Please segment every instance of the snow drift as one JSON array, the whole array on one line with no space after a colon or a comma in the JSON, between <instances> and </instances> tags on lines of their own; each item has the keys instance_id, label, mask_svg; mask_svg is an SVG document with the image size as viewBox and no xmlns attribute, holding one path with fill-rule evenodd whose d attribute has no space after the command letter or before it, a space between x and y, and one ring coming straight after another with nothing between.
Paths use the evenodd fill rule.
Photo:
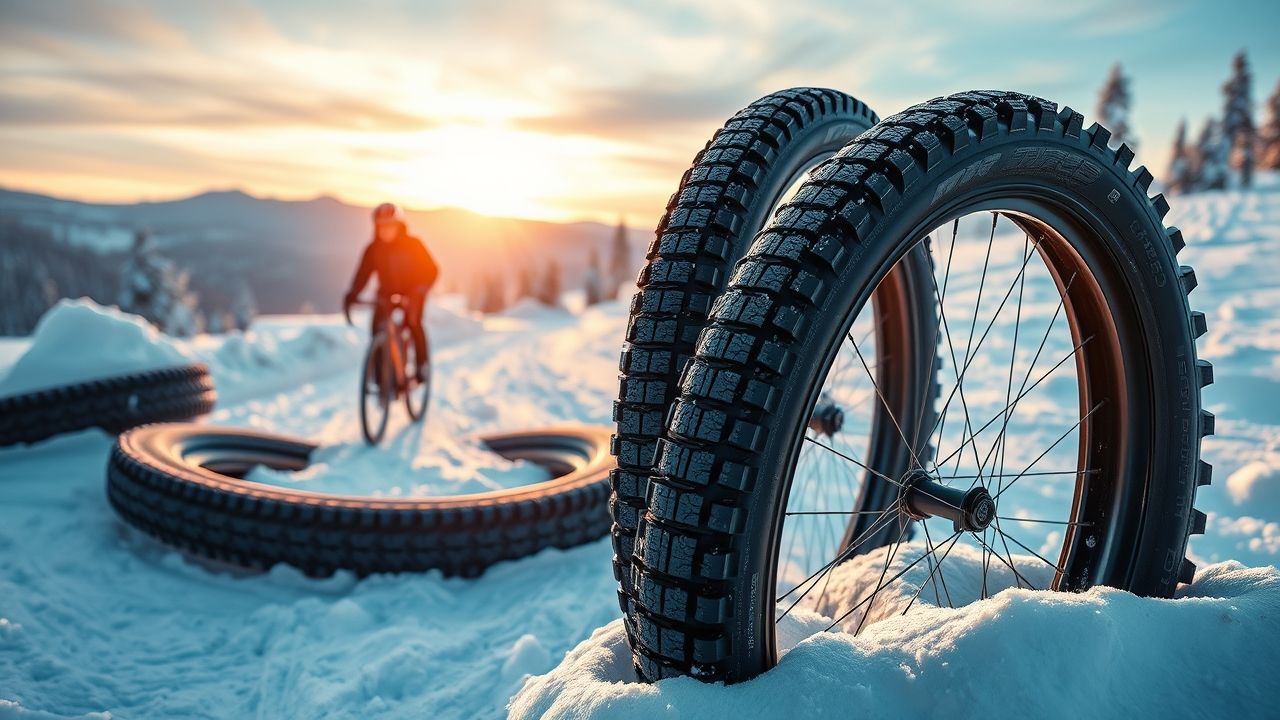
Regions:
<instances>
[{"instance_id":1,"label":"snow drift","mask_svg":"<svg viewBox=\"0 0 1280 720\"><path fill-rule=\"evenodd\" d=\"M549 674L530 679L512 701L509 716L514 719L671 718L727 717L740 718L822 717L1035 717L1039 718L1260 717L1275 711L1280 695L1273 671L1280 663L1280 571L1225 562L1208 567L1173 600L1145 599L1104 587L1077 594L1011 589L956 609L934 606L929 592L922 593L907 616L898 617L928 573L909 574L889 588L880 618L856 636L843 632L823 632L831 620L809 612L783 618L780 637L790 647L777 667L754 680L727 687L680 677L650 685L637 683L620 619L595 632ZM872 554L842 567L840 581L859 594L874 588L884 564L881 554ZM961 545L947 578L980 576L981 556Z\"/></svg>"},{"instance_id":2,"label":"snow drift","mask_svg":"<svg viewBox=\"0 0 1280 720\"><path fill-rule=\"evenodd\" d=\"M45 388L99 378L189 364L198 360L173 339L163 335L141 317L125 313L114 307L104 307L87 298L61 300L40 319L30 345L0 382L0 395L15 395Z\"/></svg>"}]
</instances>

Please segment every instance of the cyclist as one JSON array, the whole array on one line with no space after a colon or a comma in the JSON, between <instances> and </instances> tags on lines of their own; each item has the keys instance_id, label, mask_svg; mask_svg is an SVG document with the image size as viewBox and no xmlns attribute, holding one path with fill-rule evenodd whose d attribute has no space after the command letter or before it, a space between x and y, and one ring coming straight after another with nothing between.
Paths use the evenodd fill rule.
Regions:
<instances>
[{"instance_id":1,"label":"cyclist","mask_svg":"<svg viewBox=\"0 0 1280 720\"><path fill-rule=\"evenodd\" d=\"M415 350L415 359L426 356L426 339L423 323L425 298L438 277L438 266L420 239L409 234L402 210L392 203L382 203L373 210L374 236L364 251L350 288L343 300L344 311L348 311L375 272L378 279L378 294L370 330L375 333L392 309L390 299L392 295L400 295L405 315L405 323L411 334ZM426 367L420 363L415 372L419 381L425 381Z\"/></svg>"}]
</instances>

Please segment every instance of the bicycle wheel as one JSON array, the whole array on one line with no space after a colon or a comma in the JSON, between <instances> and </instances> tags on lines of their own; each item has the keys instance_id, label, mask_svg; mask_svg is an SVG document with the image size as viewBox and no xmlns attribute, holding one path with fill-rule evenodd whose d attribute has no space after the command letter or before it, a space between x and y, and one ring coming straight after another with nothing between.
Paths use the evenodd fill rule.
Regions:
<instances>
[{"instance_id":1,"label":"bicycle wheel","mask_svg":"<svg viewBox=\"0 0 1280 720\"><path fill-rule=\"evenodd\" d=\"M1192 507L1197 486L1210 482L1210 467L1199 460L1200 438L1213 432L1213 416L1201 409L1199 389L1213 380L1210 365L1196 359L1194 340L1205 331L1204 316L1187 307L1195 273L1175 261L1182 234L1161 224L1168 207L1163 197L1145 195L1153 176L1144 168L1129 170L1132 150L1108 148L1109 131L1045 100L1014 93L971 92L933 100L888 119L818 168L751 248L733 282L713 313L673 412L636 561L641 571L633 658L643 678L689 675L706 680L741 681L772 667L780 653L776 624L795 606L805 606L848 633L922 603L954 605L980 599L1005 586L1076 591L1100 584L1165 598L1195 573L1184 554L1189 534L1204 532L1205 515ZM843 356L866 368L853 328L872 291L934 231L934 270L929 289L940 306L937 349L952 369L929 440L940 445L935 458L915 458L904 474L883 473L898 498L873 518L900 530L882 550L846 562L845 549L814 561L815 571L788 590L782 541L793 514L811 509L792 505L797 465L825 379ZM872 463L832 453L850 474L882 474ZM922 543L908 541L907 519L923 521ZM872 402L893 407L882 387ZM806 274L816 279L804 288L794 281ZM694 381L714 372L719 384Z\"/></svg>"},{"instance_id":2,"label":"bicycle wheel","mask_svg":"<svg viewBox=\"0 0 1280 720\"><path fill-rule=\"evenodd\" d=\"M694 158L659 223L638 283L620 362L620 392L613 413L617 428L612 448L619 467L612 473L610 506L613 519L614 572L619 584L619 599L624 612L634 592L631 559L639 522L645 508L647 485L670 405L678 393L678 380L715 299L725 287L732 266L781 201L817 163L869 128L878 118L865 104L842 92L818 88L794 88L765 95L731 117Z\"/></svg>"},{"instance_id":3,"label":"bicycle wheel","mask_svg":"<svg viewBox=\"0 0 1280 720\"><path fill-rule=\"evenodd\" d=\"M386 350L387 336L380 334L373 338L366 353L362 369L360 385L360 417L364 438L369 445L377 445L385 434L390 412L390 405L394 395L394 376L390 354Z\"/></svg>"},{"instance_id":4,"label":"bicycle wheel","mask_svg":"<svg viewBox=\"0 0 1280 720\"><path fill-rule=\"evenodd\" d=\"M405 350L407 380L404 396L405 407L411 419L417 421L425 417L431 391L432 370L430 358L430 343L427 337L426 351L422 359L417 358L415 349L409 336L402 339ZM417 379L416 374L419 366L425 368L425 374L421 382Z\"/></svg>"}]
</instances>

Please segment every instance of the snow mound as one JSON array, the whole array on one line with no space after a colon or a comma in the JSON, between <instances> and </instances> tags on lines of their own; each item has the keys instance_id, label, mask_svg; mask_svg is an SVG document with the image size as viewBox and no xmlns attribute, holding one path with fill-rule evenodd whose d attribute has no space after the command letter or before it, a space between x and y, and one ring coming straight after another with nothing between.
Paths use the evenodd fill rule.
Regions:
<instances>
[{"instance_id":1,"label":"snow mound","mask_svg":"<svg viewBox=\"0 0 1280 720\"><path fill-rule=\"evenodd\" d=\"M726 687L679 677L650 685L636 682L622 623L615 620L581 643L549 674L530 679L509 705L510 718L793 717L846 717L862 708L884 717L1131 717L1136 708L1149 717L1259 717L1280 700L1273 675L1280 653L1280 573L1274 568L1249 568L1231 561L1207 567L1173 600L1146 599L1105 587L1074 594L1007 588L990 598L953 609L932 604L922 592L908 616L898 614L920 585L909 575L888 589L895 613L864 628L861 635L822 631L831 621L808 611L784 617L780 637L787 651L776 668L749 682ZM884 559L874 554L843 569L843 583L874 588ZM956 563L946 577L978 577L981 559L975 552L947 559Z\"/></svg>"},{"instance_id":2,"label":"snow mound","mask_svg":"<svg viewBox=\"0 0 1280 720\"><path fill-rule=\"evenodd\" d=\"M41 389L100 378L189 364L198 360L171 338L163 335L143 318L123 312L114 307L104 307L87 298L61 300L43 315L37 325L30 346L0 382L0 396L21 394Z\"/></svg>"},{"instance_id":3,"label":"snow mound","mask_svg":"<svg viewBox=\"0 0 1280 720\"><path fill-rule=\"evenodd\" d=\"M477 440L439 437L428 443L419 436L404 434L389 440L385 445L370 447L360 440L323 446L314 453L307 469L295 472L276 471L262 466L255 467L246 478L251 481L320 493L382 497L434 497L475 493L519 487L549 480L551 475L543 468L527 461L509 461L484 447Z\"/></svg>"}]
</instances>

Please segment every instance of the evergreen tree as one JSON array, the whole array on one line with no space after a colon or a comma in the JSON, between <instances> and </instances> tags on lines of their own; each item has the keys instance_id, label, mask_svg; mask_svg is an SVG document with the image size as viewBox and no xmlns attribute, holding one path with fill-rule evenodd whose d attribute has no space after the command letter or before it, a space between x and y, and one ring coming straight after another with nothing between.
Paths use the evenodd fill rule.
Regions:
<instances>
[{"instance_id":1,"label":"evergreen tree","mask_svg":"<svg viewBox=\"0 0 1280 720\"><path fill-rule=\"evenodd\" d=\"M1196 157L1195 186L1197 190L1220 190L1226 187L1230 172L1229 161L1229 147L1222 130L1222 124L1212 117L1207 119L1198 139Z\"/></svg>"},{"instance_id":2,"label":"evergreen tree","mask_svg":"<svg viewBox=\"0 0 1280 720\"><path fill-rule=\"evenodd\" d=\"M547 265L538 293L538 298L541 303L549 307L559 307L561 303L561 297L562 291L559 265L553 258Z\"/></svg>"},{"instance_id":3,"label":"evergreen tree","mask_svg":"<svg viewBox=\"0 0 1280 720\"><path fill-rule=\"evenodd\" d=\"M515 300L519 300L527 298L536 298L534 272L530 265L527 262L521 265L517 273Z\"/></svg>"},{"instance_id":4,"label":"evergreen tree","mask_svg":"<svg viewBox=\"0 0 1280 720\"><path fill-rule=\"evenodd\" d=\"M122 269L118 306L126 312L140 315L165 332L180 335L194 327L194 294L187 289L189 278L175 269L172 263L157 254L149 235L144 231L138 231Z\"/></svg>"},{"instance_id":5,"label":"evergreen tree","mask_svg":"<svg viewBox=\"0 0 1280 720\"><path fill-rule=\"evenodd\" d=\"M1112 66L1107 80L1100 92L1097 113L1098 122L1111 132L1111 143L1116 144L1125 144L1136 151L1137 143L1129 124L1132 99L1130 89L1129 78L1124 75L1120 65L1117 63Z\"/></svg>"},{"instance_id":6,"label":"evergreen tree","mask_svg":"<svg viewBox=\"0 0 1280 720\"><path fill-rule=\"evenodd\" d=\"M242 330L247 330L257 313L256 301L251 288L246 280L242 280L237 287L235 296L233 300L231 312L234 319L233 327Z\"/></svg>"},{"instance_id":7,"label":"evergreen tree","mask_svg":"<svg viewBox=\"0 0 1280 720\"><path fill-rule=\"evenodd\" d=\"M1280 170L1280 81L1277 81L1276 88L1267 100L1266 107L1266 119L1259 132L1259 154L1258 163L1260 168L1270 170Z\"/></svg>"},{"instance_id":8,"label":"evergreen tree","mask_svg":"<svg viewBox=\"0 0 1280 720\"><path fill-rule=\"evenodd\" d=\"M1175 135L1168 174L1168 188L1171 193L1189 193L1195 191L1194 164L1193 152L1186 146L1186 122L1183 118L1178 124Z\"/></svg>"},{"instance_id":9,"label":"evergreen tree","mask_svg":"<svg viewBox=\"0 0 1280 720\"><path fill-rule=\"evenodd\" d=\"M1230 166L1238 170L1241 185L1247 187L1251 185L1255 161L1256 133L1253 117L1251 87L1252 78L1244 51L1240 51L1233 59L1231 78L1222 86L1225 99L1222 126L1222 132L1229 151Z\"/></svg>"},{"instance_id":10,"label":"evergreen tree","mask_svg":"<svg viewBox=\"0 0 1280 720\"><path fill-rule=\"evenodd\" d=\"M172 275L169 290L172 300L169 311L160 326L165 333L177 337L189 337L203 332L205 328L205 320L200 310L196 293L189 289L189 274L185 272L177 272Z\"/></svg>"},{"instance_id":11,"label":"evergreen tree","mask_svg":"<svg viewBox=\"0 0 1280 720\"><path fill-rule=\"evenodd\" d=\"M606 294L608 298L616 298L622 288L633 285L635 281L634 270L632 264L631 251L625 219L621 217L614 233L612 243L612 252L608 274Z\"/></svg>"},{"instance_id":12,"label":"evergreen tree","mask_svg":"<svg viewBox=\"0 0 1280 720\"><path fill-rule=\"evenodd\" d=\"M599 265L598 254L593 246L589 254L587 267L585 268L583 281L585 306L589 307L598 304L604 300L606 295L598 265Z\"/></svg>"}]
</instances>

